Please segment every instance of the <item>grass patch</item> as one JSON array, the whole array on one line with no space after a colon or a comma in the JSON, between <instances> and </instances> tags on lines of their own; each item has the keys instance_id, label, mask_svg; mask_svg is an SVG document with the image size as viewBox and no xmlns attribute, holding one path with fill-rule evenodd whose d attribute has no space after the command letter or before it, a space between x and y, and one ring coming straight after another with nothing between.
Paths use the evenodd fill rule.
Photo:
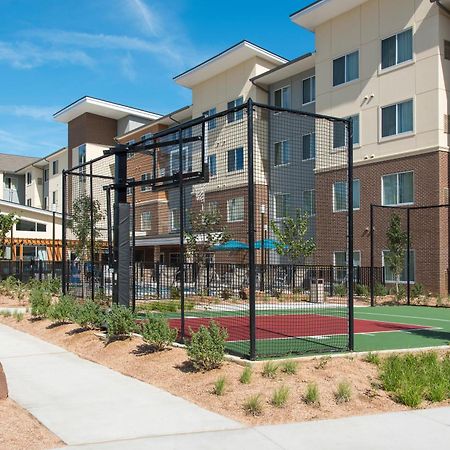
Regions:
<instances>
[{"instance_id":1,"label":"grass patch","mask_svg":"<svg viewBox=\"0 0 450 450\"><path fill-rule=\"evenodd\" d=\"M338 385L337 390L335 393L335 397L337 404L349 402L351 398L351 387L349 382L345 380L342 380Z\"/></svg>"},{"instance_id":2,"label":"grass patch","mask_svg":"<svg viewBox=\"0 0 450 450\"><path fill-rule=\"evenodd\" d=\"M308 383L304 398L305 403L309 405L319 405L320 401L319 389L317 383L313 382L309 382L311 383Z\"/></svg>"},{"instance_id":3,"label":"grass patch","mask_svg":"<svg viewBox=\"0 0 450 450\"><path fill-rule=\"evenodd\" d=\"M380 364L380 376L385 390L392 393L394 400L409 407L416 408L425 400L432 402L442 402L450 397L450 353L441 359L435 352L418 354L394 355L388 357Z\"/></svg>"},{"instance_id":4,"label":"grass patch","mask_svg":"<svg viewBox=\"0 0 450 450\"><path fill-rule=\"evenodd\" d=\"M315 366L315 367L317 370L321 370L325 369L328 364L331 360L331 357L327 356L320 358L318 362Z\"/></svg>"},{"instance_id":5,"label":"grass patch","mask_svg":"<svg viewBox=\"0 0 450 450\"><path fill-rule=\"evenodd\" d=\"M262 415L263 411L263 402L262 404L261 394L257 394L257 395L250 396L243 404L243 408L247 415L258 416Z\"/></svg>"},{"instance_id":6,"label":"grass patch","mask_svg":"<svg viewBox=\"0 0 450 450\"><path fill-rule=\"evenodd\" d=\"M218 396L222 396L224 394L226 383L226 379L223 375L222 377L220 377L215 381L213 389L213 393Z\"/></svg>"},{"instance_id":7,"label":"grass patch","mask_svg":"<svg viewBox=\"0 0 450 450\"><path fill-rule=\"evenodd\" d=\"M250 384L252 376L252 370L251 366L246 366L243 371L240 377L240 383L245 384Z\"/></svg>"},{"instance_id":8,"label":"grass patch","mask_svg":"<svg viewBox=\"0 0 450 450\"><path fill-rule=\"evenodd\" d=\"M376 353L374 353L370 352L364 359L365 362L379 366L381 362L381 360L380 356Z\"/></svg>"},{"instance_id":9,"label":"grass patch","mask_svg":"<svg viewBox=\"0 0 450 450\"><path fill-rule=\"evenodd\" d=\"M289 397L289 392L290 394L289 388L286 386L282 386L277 389L275 389L272 396L271 403L274 407L281 408L285 406Z\"/></svg>"},{"instance_id":10,"label":"grass patch","mask_svg":"<svg viewBox=\"0 0 450 450\"><path fill-rule=\"evenodd\" d=\"M279 366L275 363L271 361L269 361L264 364L262 372L262 376L266 378L274 379L278 370Z\"/></svg>"},{"instance_id":11,"label":"grass patch","mask_svg":"<svg viewBox=\"0 0 450 450\"><path fill-rule=\"evenodd\" d=\"M298 363L295 361L287 361L282 364L281 371L286 374L290 375L294 375L297 373Z\"/></svg>"}]
</instances>

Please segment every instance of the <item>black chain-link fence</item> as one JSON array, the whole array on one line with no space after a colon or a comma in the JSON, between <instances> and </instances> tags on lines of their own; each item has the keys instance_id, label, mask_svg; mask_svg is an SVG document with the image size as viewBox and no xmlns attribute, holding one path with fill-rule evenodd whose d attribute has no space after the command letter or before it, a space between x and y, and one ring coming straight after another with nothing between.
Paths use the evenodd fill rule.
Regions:
<instances>
[{"instance_id":1,"label":"black chain-link fence","mask_svg":"<svg viewBox=\"0 0 450 450\"><path fill-rule=\"evenodd\" d=\"M352 251L352 209L348 209L353 189L349 121L249 103L208 117L203 117L151 135L138 142L116 147L106 156L65 173L65 208L64 212L66 259L65 287L81 297L99 293L109 296L119 291L116 301L128 301L138 314L157 312L165 314L171 325L179 330L179 339L184 340L194 331L213 320L228 330L227 351L251 358L348 350L353 347L352 296L353 284L370 278L370 268L354 267L348 251ZM130 255L126 265L129 276L124 276L118 264L121 255ZM118 203L131 205L128 214L113 216ZM124 237L118 226L128 222L130 232ZM120 172L117 165L124 163L127 170ZM119 182L126 172L127 182ZM121 249L125 242L129 253Z\"/></svg>"}]
</instances>

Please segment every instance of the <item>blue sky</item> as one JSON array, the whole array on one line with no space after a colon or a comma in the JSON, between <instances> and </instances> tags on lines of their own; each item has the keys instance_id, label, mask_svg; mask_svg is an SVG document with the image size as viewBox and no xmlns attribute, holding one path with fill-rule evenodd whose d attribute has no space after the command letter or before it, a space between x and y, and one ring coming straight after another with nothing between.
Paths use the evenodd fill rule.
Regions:
<instances>
[{"instance_id":1,"label":"blue sky","mask_svg":"<svg viewBox=\"0 0 450 450\"><path fill-rule=\"evenodd\" d=\"M191 102L190 91L175 84L171 78L243 39L249 40L287 58L293 58L313 49L314 43L312 34L298 27L289 20L289 14L308 4L312 0L281 0L275 1L229 0L225 3L200 0L0 0L2 14L0 39L0 152L42 156L66 145L66 126L52 121L52 114L85 94L161 113L167 113Z\"/></svg>"}]
</instances>

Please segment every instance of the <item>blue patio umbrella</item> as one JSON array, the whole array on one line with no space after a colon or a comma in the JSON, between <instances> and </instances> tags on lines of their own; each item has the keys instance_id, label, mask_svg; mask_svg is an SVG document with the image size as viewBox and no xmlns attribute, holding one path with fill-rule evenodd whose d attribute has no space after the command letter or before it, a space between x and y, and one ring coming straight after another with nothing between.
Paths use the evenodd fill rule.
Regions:
<instances>
[{"instance_id":1,"label":"blue patio umbrella","mask_svg":"<svg viewBox=\"0 0 450 450\"><path fill-rule=\"evenodd\" d=\"M278 242L276 240L270 239L265 239L263 240L259 240L255 242L255 249L259 250L263 248L266 250L275 250L277 247Z\"/></svg>"},{"instance_id":2,"label":"blue patio umbrella","mask_svg":"<svg viewBox=\"0 0 450 450\"><path fill-rule=\"evenodd\" d=\"M214 246L212 248L213 251L232 251L247 250L249 249L248 245L243 242L238 241L234 240L230 240L225 243Z\"/></svg>"}]
</instances>

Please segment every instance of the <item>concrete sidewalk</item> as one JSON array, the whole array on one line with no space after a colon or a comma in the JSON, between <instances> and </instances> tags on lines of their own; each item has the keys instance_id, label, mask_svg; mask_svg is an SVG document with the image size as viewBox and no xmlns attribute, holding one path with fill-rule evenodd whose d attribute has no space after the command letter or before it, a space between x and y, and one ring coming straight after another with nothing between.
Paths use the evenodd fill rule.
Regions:
<instances>
[{"instance_id":1,"label":"concrete sidewalk","mask_svg":"<svg viewBox=\"0 0 450 450\"><path fill-rule=\"evenodd\" d=\"M120 374L105 367L83 359L61 348L5 326L0 325L0 356L8 382L10 397L36 417L43 424L66 443L72 445L125 440L158 435L168 435L242 428L241 424L201 408L189 402L150 385Z\"/></svg>"},{"instance_id":2,"label":"concrete sidewalk","mask_svg":"<svg viewBox=\"0 0 450 450\"><path fill-rule=\"evenodd\" d=\"M80 358L58 347L0 324L0 357L8 379L11 398L29 411L55 434L70 446L64 449L121 450L147 449L222 450L280 450L345 450L421 450L431 448L450 448L450 408L412 411L332 420L250 428L199 407L159 389Z\"/></svg>"}]
</instances>

